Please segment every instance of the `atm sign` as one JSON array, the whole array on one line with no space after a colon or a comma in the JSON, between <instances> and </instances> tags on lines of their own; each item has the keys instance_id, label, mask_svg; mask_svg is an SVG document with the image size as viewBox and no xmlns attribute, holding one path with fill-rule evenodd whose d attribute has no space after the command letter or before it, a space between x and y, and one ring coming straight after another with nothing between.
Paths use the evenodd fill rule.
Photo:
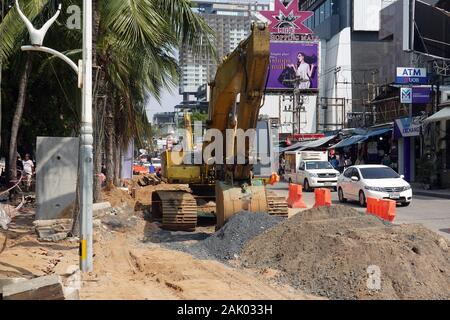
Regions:
<instances>
[{"instance_id":1,"label":"atm sign","mask_svg":"<svg viewBox=\"0 0 450 320\"><path fill-rule=\"evenodd\" d=\"M427 72L426 68L409 68L399 67L398 69L397 67L396 82L398 84L426 84L428 83L428 79Z\"/></svg>"}]
</instances>

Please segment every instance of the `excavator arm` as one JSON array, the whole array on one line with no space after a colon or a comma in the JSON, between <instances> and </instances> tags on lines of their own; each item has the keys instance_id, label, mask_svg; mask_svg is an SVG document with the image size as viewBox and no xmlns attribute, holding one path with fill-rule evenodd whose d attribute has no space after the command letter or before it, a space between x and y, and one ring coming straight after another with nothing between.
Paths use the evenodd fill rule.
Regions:
<instances>
[{"instance_id":1,"label":"excavator arm","mask_svg":"<svg viewBox=\"0 0 450 320\"><path fill-rule=\"evenodd\" d=\"M279 215L287 215L287 205L285 200L269 192L264 185L253 180L253 165L250 159L250 152L253 148L249 141L240 146L236 142L236 136L239 129L246 131L250 129L256 130L261 104L267 81L267 76L270 60L270 34L266 24L256 23L252 25L251 35L238 46L222 63L218 68L214 81L210 84L212 92L209 107L209 114L208 129L219 129L224 135L224 154L223 165L215 164L216 178L216 208L217 228L222 227L231 216L243 210L253 212L266 212ZM232 136L226 134L226 129L232 129ZM230 158L234 158L233 164L226 163ZM236 161L244 158L244 163Z\"/></svg>"},{"instance_id":2,"label":"excavator arm","mask_svg":"<svg viewBox=\"0 0 450 320\"><path fill-rule=\"evenodd\" d=\"M247 130L256 128L260 107L266 84L270 58L270 34L266 24L260 23L253 23L251 35L238 46L222 63L218 68L214 81L210 84L211 90L211 98L209 106L209 114L208 129L218 129L225 135L226 128L236 131L238 129ZM225 141L224 150L232 150L231 154L224 153L225 158L232 157L236 159L238 155L246 159L246 164L239 164L232 166L226 166L227 175L234 180L251 180L251 166L249 162L249 150L250 146L246 144L245 148L237 151L234 138L233 141ZM231 144L230 148L226 149L226 144Z\"/></svg>"}]
</instances>

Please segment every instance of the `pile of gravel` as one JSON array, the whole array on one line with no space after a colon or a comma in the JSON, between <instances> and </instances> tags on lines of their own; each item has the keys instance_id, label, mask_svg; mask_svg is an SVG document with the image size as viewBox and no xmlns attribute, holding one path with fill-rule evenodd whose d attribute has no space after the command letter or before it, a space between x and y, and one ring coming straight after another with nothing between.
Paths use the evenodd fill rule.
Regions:
<instances>
[{"instance_id":1,"label":"pile of gravel","mask_svg":"<svg viewBox=\"0 0 450 320\"><path fill-rule=\"evenodd\" d=\"M230 219L221 229L204 240L193 245L189 248L189 252L194 255L201 258L211 256L221 261L225 261L238 258L245 244L252 239L281 222L284 218L277 217L268 215L267 213L257 213L241 212L230 218Z\"/></svg>"},{"instance_id":2,"label":"pile of gravel","mask_svg":"<svg viewBox=\"0 0 450 320\"><path fill-rule=\"evenodd\" d=\"M217 260L224 262L238 258L244 245L252 239L285 220L285 218L272 216L266 213L258 213L240 212L231 217L227 223L218 231L210 235L203 233L173 232L162 230L154 232L147 238L147 241L158 243L169 249L181 251L188 253L200 259L209 260Z\"/></svg>"},{"instance_id":3,"label":"pile of gravel","mask_svg":"<svg viewBox=\"0 0 450 320\"><path fill-rule=\"evenodd\" d=\"M334 299L450 299L450 244L446 239L420 225L393 225L385 222L372 215L361 214L351 208L340 206L317 208L300 213L249 241L242 250L240 259L243 266L263 270L270 268L279 271L277 280L310 293Z\"/></svg>"}]
</instances>

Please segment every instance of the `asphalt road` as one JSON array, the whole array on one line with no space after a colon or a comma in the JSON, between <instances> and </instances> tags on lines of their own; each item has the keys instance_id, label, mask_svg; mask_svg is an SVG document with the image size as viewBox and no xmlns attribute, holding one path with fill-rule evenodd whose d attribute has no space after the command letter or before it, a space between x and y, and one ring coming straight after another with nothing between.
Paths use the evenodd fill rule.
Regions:
<instances>
[{"instance_id":1,"label":"asphalt road","mask_svg":"<svg viewBox=\"0 0 450 320\"><path fill-rule=\"evenodd\" d=\"M450 200L423 196L413 195L413 201L409 207L397 207L395 223L415 223L422 224L426 227L450 239ZM288 183L282 182L269 188L286 197L288 196ZM311 207L314 205L314 192L303 192L303 198L306 204ZM359 211L364 212L366 208L362 208L355 202L350 202L343 205L352 207ZM334 204L339 204L337 192L332 192L332 200Z\"/></svg>"}]
</instances>

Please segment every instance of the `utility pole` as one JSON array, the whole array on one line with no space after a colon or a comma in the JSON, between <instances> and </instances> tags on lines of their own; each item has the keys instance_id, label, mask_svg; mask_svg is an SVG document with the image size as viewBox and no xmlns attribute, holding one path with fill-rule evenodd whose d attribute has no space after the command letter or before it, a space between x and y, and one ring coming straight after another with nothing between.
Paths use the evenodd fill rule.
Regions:
<instances>
[{"instance_id":1,"label":"utility pole","mask_svg":"<svg viewBox=\"0 0 450 320\"><path fill-rule=\"evenodd\" d=\"M83 0L84 15L83 22L83 60L79 62L79 66L63 54L53 49L42 46L47 31L57 19L61 11L62 7L60 3L55 15L43 25L41 29L36 30L33 25L23 13L20 8L18 0L15 3L18 14L25 24L30 35L31 45L26 45L21 47L21 51L37 51L51 54L66 62L75 71L78 76L79 87L82 88L82 101L79 158L81 162L80 171L81 179L80 210L81 214L80 223L80 269L84 272L89 272L93 270L92 229L93 180L93 139L92 116L92 0Z\"/></svg>"},{"instance_id":2,"label":"utility pole","mask_svg":"<svg viewBox=\"0 0 450 320\"><path fill-rule=\"evenodd\" d=\"M80 134L80 158L82 162L81 169L81 178L80 211L81 215L80 226L80 263L81 271L85 272L89 272L93 270L93 243L92 220L93 192L93 137L92 114L92 18L92 0L83 0L83 54L82 77L83 81L82 94L82 119Z\"/></svg>"}]
</instances>

